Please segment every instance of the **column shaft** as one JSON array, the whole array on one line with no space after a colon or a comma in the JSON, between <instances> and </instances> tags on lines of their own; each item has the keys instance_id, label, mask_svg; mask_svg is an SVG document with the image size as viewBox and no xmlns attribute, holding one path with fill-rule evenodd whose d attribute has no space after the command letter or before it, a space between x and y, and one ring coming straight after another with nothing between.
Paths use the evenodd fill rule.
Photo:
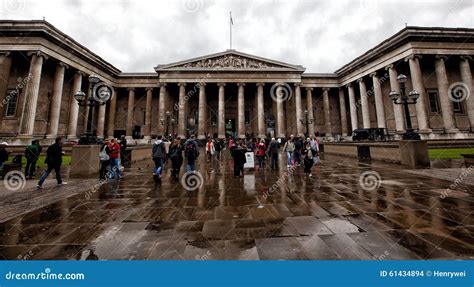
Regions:
<instances>
[{"instance_id":1,"label":"column shaft","mask_svg":"<svg viewBox=\"0 0 474 287\"><path fill-rule=\"evenodd\" d=\"M283 97L284 97L283 93L283 89L281 85L278 85L278 86L276 90L277 98L276 96L277 124L277 137L284 138L286 135L285 128L285 124L284 119L285 121L283 102L284 102Z\"/></svg>"},{"instance_id":2,"label":"column shaft","mask_svg":"<svg viewBox=\"0 0 474 287\"><path fill-rule=\"evenodd\" d=\"M104 138L105 120L106 106L105 104L98 107L97 120L97 132L96 136L99 138Z\"/></svg>"},{"instance_id":3,"label":"column shaft","mask_svg":"<svg viewBox=\"0 0 474 287\"><path fill-rule=\"evenodd\" d=\"M393 103L394 118L395 118L396 131L399 133L403 132L405 128L405 120L403 111L402 106L397 104ZM390 65L386 67L386 71L387 69L389 73L390 87L391 91L394 91L400 94L400 89L399 84L397 80L398 74L396 70L391 63Z\"/></svg>"},{"instance_id":4,"label":"column shaft","mask_svg":"<svg viewBox=\"0 0 474 287\"><path fill-rule=\"evenodd\" d=\"M325 132L326 136L332 136L331 113L330 115L330 113L329 94L328 96L329 88L323 88L323 103L324 107L325 123Z\"/></svg>"},{"instance_id":5,"label":"column shaft","mask_svg":"<svg viewBox=\"0 0 474 287\"><path fill-rule=\"evenodd\" d=\"M471 128L471 131L474 131L474 95L471 94L474 93L473 89L472 80L472 75L469 62L471 58L467 56L462 56L460 62L460 73L462 82L466 85L467 85L468 93L472 93L465 99L466 103L467 112Z\"/></svg>"},{"instance_id":6,"label":"column shaft","mask_svg":"<svg viewBox=\"0 0 474 287\"><path fill-rule=\"evenodd\" d=\"M449 86L446 72L445 63L445 56L436 56L435 65L435 70L438 87L438 90L441 107L442 113L443 122L446 132L450 133L459 132L455 128L453 107L452 102L448 96L448 90Z\"/></svg>"},{"instance_id":7,"label":"column shaft","mask_svg":"<svg viewBox=\"0 0 474 287\"><path fill-rule=\"evenodd\" d=\"M244 88L245 84L239 82L238 87L238 137L241 138L245 138L245 99Z\"/></svg>"},{"instance_id":8,"label":"column shaft","mask_svg":"<svg viewBox=\"0 0 474 287\"><path fill-rule=\"evenodd\" d=\"M343 89L339 89L339 100L340 110L341 128L341 132L343 136L348 135L347 117L346 108L344 91Z\"/></svg>"},{"instance_id":9,"label":"column shaft","mask_svg":"<svg viewBox=\"0 0 474 287\"><path fill-rule=\"evenodd\" d=\"M7 95L8 83L10 77L12 61L11 53L9 52L2 52L4 53L0 53L0 102L2 103L0 106L0 128L1 130L3 117L5 114L5 108L8 101Z\"/></svg>"},{"instance_id":10,"label":"column shaft","mask_svg":"<svg viewBox=\"0 0 474 287\"><path fill-rule=\"evenodd\" d=\"M159 85L160 89L159 96L158 115L158 134L160 135L164 135L165 131L165 127L164 123L165 119L165 105L166 89L166 85L167 84L163 83Z\"/></svg>"},{"instance_id":11,"label":"column shaft","mask_svg":"<svg viewBox=\"0 0 474 287\"><path fill-rule=\"evenodd\" d=\"M303 119L302 105L301 94L301 89L299 84L295 84L295 101L296 119L297 135L299 136L303 136L304 134L303 128L303 124L300 119Z\"/></svg>"},{"instance_id":12,"label":"column shaft","mask_svg":"<svg viewBox=\"0 0 474 287\"><path fill-rule=\"evenodd\" d=\"M47 131L47 138L55 138L57 137L59 122L61 108L61 104L63 89L64 78L65 70L67 66L61 62L57 64L54 78L53 83L53 88L51 101L50 106L50 116L49 123Z\"/></svg>"},{"instance_id":13,"label":"column shaft","mask_svg":"<svg viewBox=\"0 0 474 287\"><path fill-rule=\"evenodd\" d=\"M74 96L80 89L81 91L83 73L79 71L75 74L71 91L69 110L68 133L67 138L70 139L76 139L77 137L78 114L79 112L79 105Z\"/></svg>"},{"instance_id":14,"label":"column shaft","mask_svg":"<svg viewBox=\"0 0 474 287\"><path fill-rule=\"evenodd\" d=\"M358 129L358 122L357 107L355 99L355 95L354 88L351 83L347 85L349 98L350 111L351 123L351 127L352 131L356 129Z\"/></svg>"},{"instance_id":15,"label":"column shaft","mask_svg":"<svg viewBox=\"0 0 474 287\"><path fill-rule=\"evenodd\" d=\"M26 90L25 95L19 129L19 138L25 139L27 141L33 137L33 135L35 120L39 90L41 79L41 75L42 67L44 59L44 55L39 52L35 52L37 53L32 54L31 62L29 72L29 80L26 86Z\"/></svg>"},{"instance_id":16,"label":"column shaft","mask_svg":"<svg viewBox=\"0 0 474 287\"><path fill-rule=\"evenodd\" d=\"M108 137L109 138L114 138L115 122L116 108L117 92L113 87L112 89L112 93L109 106L108 125L107 131Z\"/></svg>"},{"instance_id":17,"label":"column shaft","mask_svg":"<svg viewBox=\"0 0 474 287\"><path fill-rule=\"evenodd\" d=\"M310 121L308 124L308 131L309 135L314 136L315 134L314 125L315 121L313 109L313 105L312 92L313 88L306 88L307 109L308 113L308 118Z\"/></svg>"},{"instance_id":18,"label":"column shaft","mask_svg":"<svg viewBox=\"0 0 474 287\"><path fill-rule=\"evenodd\" d=\"M199 99L198 126L198 139L205 139L206 137L207 125L207 107L206 96L205 85L204 83L200 83L199 90Z\"/></svg>"},{"instance_id":19,"label":"column shaft","mask_svg":"<svg viewBox=\"0 0 474 287\"><path fill-rule=\"evenodd\" d=\"M386 128L385 115L383 98L381 85L380 80L377 74L372 72L371 76L373 81L373 85L375 101L376 110L377 126L379 128Z\"/></svg>"},{"instance_id":20,"label":"column shaft","mask_svg":"<svg viewBox=\"0 0 474 287\"><path fill-rule=\"evenodd\" d=\"M226 135L225 132L225 83L219 83L218 85L219 89L218 102L218 138L220 139L224 139Z\"/></svg>"},{"instance_id":21,"label":"column shaft","mask_svg":"<svg viewBox=\"0 0 474 287\"><path fill-rule=\"evenodd\" d=\"M265 138L266 136L265 124L264 103L264 94L263 96L264 90L264 84L262 83L258 83L257 86L257 133L259 138Z\"/></svg>"},{"instance_id":22,"label":"column shaft","mask_svg":"<svg viewBox=\"0 0 474 287\"><path fill-rule=\"evenodd\" d=\"M363 128L370 128L370 115L368 103L368 96L366 86L364 81L362 77L361 79L358 80L360 92L360 97L362 113L363 124Z\"/></svg>"},{"instance_id":23,"label":"column shaft","mask_svg":"<svg viewBox=\"0 0 474 287\"><path fill-rule=\"evenodd\" d=\"M132 137L132 134L134 122L134 114L135 94L135 90L134 88L130 88L128 89L129 93L128 102L127 116L126 135L128 138Z\"/></svg>"},{"instance_id":24,"label":"column shaft","mask_svg":"<svg viewBox=\"0 0 474 287\"><path fill-rule=\"evenodd\" d=\"M152 102L153 92L153 88L147 88L146 91L146 100L145 119L145 126L144 137L148 139L151 135L152 115Z\"/></svg>"},{"instance_id":25,"label":"column shaft","mask_svg":"<svg viewBox=\"0 0 474 287\"><path fill-rule=\"evenodd\" d=\"M420 68L419 61L417 56L413 55L413 56L408 57L411 78L413 89L419 92L420 96L418 100L416 106L415 104L418 124L418 129L422 132L430 132L428 120L427 116L426 93L423 83L422 73Z\"/></svg>"}]
</instances>

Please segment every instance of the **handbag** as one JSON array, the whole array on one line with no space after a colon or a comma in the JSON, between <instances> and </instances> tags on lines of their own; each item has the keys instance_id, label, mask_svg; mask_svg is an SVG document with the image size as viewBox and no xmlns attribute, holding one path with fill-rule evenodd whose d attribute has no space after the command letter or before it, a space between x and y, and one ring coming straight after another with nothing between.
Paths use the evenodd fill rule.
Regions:
<instances>
[{"instance_id":1,"label":"handbag","mask_svg":"<svg viewBox=\"0 0 474 287\"><path fill-rule=\"evenodd\" d=\"M108 161L110 158L106 151L106 147L105 145L99 153L99 157L100 161Z\"/></svg>"},{"instance_id":2,"label":"handbag","mask_svg":"<svg viewBox=\"0 0 474 287\"><path fill-rule=\"evenodd\" d=\"M313 159L313 165L321 164L321 161L319 156L314 156Z\"/></svg>"}]
</instances>

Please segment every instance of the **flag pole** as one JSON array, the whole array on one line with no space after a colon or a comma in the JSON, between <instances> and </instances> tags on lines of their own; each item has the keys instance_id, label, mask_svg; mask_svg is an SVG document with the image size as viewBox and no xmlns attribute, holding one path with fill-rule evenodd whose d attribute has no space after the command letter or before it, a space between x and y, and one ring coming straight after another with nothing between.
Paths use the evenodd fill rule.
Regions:
<instances>
[{"instance_id":1,"label":"flag pole","mask_svg":"<svg viewBox=\"0 0 474 287\"><path fill-rule=\"evenodd\" d=\"M229 13L230 19L229 17L229 21L230 37L230 48L232 51L232 21L231 10Z\"/></svg>"}]
</instances>

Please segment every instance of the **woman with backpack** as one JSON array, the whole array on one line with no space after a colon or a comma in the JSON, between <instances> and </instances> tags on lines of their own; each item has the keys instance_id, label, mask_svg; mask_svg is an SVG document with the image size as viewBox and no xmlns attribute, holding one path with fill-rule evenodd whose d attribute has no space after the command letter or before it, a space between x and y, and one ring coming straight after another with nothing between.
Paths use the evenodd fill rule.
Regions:
<instances>
[{"instance_id":1,"label":"woman with backpack","mask_svg":"<svg viewBox=\"0 0 474 287\"><path fill-rule=\"evenodd\" d=\"M105 139L101 147L99 154L100 165L99 176L99 180L106 180L107 169L110 165L110 157L109 140Z\"/></svg>"},{"instance_id":2,"label":"woman with backpack","mask_svg":"<svg viewBox=\"0 0 474 287\"><path fill-rule=\"evenodd\" d=\"M255 154L258 162L259 170L262 170L262 172L265 168L265 155L266 149L265 140L263 139L261 139L259 143L256 145L256 149Z\"/></svg>"},{"instance_id":3,"label":"woman with backpack","mask_svg":"<svg viewBox=\"0 0 474 287\"><path fill-rule=\"evenodd\" d=\"M168 157L171 161L171 168L172 166L171 173L171 177L174 179L178 179L180 171L180 168L183 162L183 160L182 147L179 139L175 139L169 148Z\"/></svg>"}]
</instances>

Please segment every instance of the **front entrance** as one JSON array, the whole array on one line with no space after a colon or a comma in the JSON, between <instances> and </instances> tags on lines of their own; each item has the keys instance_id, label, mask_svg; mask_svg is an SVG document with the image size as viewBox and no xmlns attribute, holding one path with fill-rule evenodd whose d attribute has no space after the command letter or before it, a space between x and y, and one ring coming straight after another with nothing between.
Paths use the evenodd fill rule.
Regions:
<instances>
[{"instance_id":1,"label":"front entrance","mask_svg":"<svg viewBox=\"0 0 474 287\"><path fill-rule=\"evenodd\" d=\"M225 122L225 130L226 138L228 138L230 136L236 137L235 136L236 129L235 124L235 119L233 118L231 119L226 119Z\"/></svg>"}]
</instances>

